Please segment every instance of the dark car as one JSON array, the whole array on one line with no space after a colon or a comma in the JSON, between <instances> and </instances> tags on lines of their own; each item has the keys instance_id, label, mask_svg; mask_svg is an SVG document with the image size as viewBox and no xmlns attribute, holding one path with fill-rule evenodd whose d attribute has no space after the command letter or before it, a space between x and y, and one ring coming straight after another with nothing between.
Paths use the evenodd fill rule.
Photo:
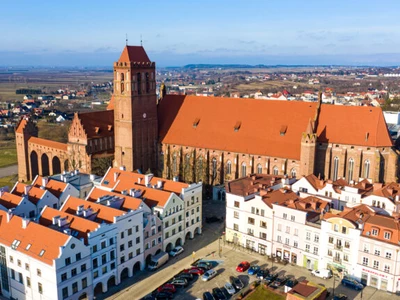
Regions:
<instances>
[{"instance_id":1,"label":"dark car","mask_svg":"<svg viewBox=\"0 0 400 300\"><path fill-rule=\"evenodd\" d=\"M198 267L196 266L206 265L210 268L213 268L213 263L206 261L199 261L195 263L194 266Z\"/></svg>"},{"instance_id":2,"label":"dark car","mask_svg":"<svg viewBox=\"0 0 400 300\"><path fill-rule=\"evenodd\" d=\"M237 291L241 290L244 286L243 282L237 277L231 277L230 280L231 283Z\"/></svg>"},{"instance_id":3,"label":"dark car","mask_svg":"<svg viewBox=\"0 0 400 300\"><path fill-rule=\"evenodd\" d=\"M176 279L186 279L188 281L192 281L194 278L193 274L187 273L183 273L183 272L179 274L175 277L173 278Z\"/></svg>"},{"instance_id":4,"label":"dark car","mask_svg":"<svg viewBox=\"0 0 400 300\"><path fill-rule=\"evenodd\" d=\"M276 273L269 273L264 279L267 284L268 284L274 281L278 276L278 274Z\"/></svg>"},{"instance_id":5,"label":"dark car","mask_svg":"<svg viewBox=\"0 0 400 300\"><path fill-rule=\"evenodd\" d=\"M203 300L215 300L214 296L209 292L207 291L208 292L204 292L203 295Z\"/></svg>"},{"instance_id":6,"label":"dark car","mask_svg":"<svg viewBox=\"0 0 400 300\"><path fill-rule=\"evenodd\" d=\"M292 278L291 278L287 280L285 284L285 286L292 288L299 283L298 282L296 279Z\"/></svg>"},{"instance_id":7,"label":"dark car","mask_svg":"<svg viewBox=\"0 0 400 300\"><path fill-rule=\"evenodd\" d=\"M257 274L260 270L260 266L256 265L252 265L248 270L248 274L251 275L257 275Z\"/></svg>"},{"instance_id":8,"label":"dark car","mask_svg":"<svg viewBox=\"0 0 400 300\"><path fill-rule=\"evenodd\" d=\"M266 278L269 274L269 270L265 269L262 269L258 271L256 275L257 278L262 280Z\"/></svg>"},{"instance_id":9,"label":"dark car","mask_svg":"<svg viewBox=\"0 0 400 300\"><path fill-rule=\"evenodd\" d=\"M173 298L173 294L169 292L163 291L162 292L158 292L154 294L155 299L171 299Z\"/></svg>"},{"instance_id":10,"label":"dark car","mask_svg":"<svg viewBox=\"0 0 400 300\"><path fill-rule=\"evenodd\" d=\"M212 293L215 299L219 300L223 300L227 299L225 295L221 289L217 287L212 289Z\"/></svg>"},{"instance_id":11,"label":"dark car","mask_svg":"<svg viewBox=\"0 0 400 300\"><path fill-rule=\"evenodd\" d=\"M222 222L225 219L222 217L213 216L209 217L206 217L206 223Z\"/></svg>"},{"instance_id":12,"label":"dark car","mask_svg":"<svg viewBox=\"0 0 400 300\"><path fill-rule=\"evenodd\" d=\"M353 279L345 277L346 278L343 278L341 282L343 286L345 286L355 290L361 290L365 287L361 283Z\"/></svg>"},{"instance_id":13,"label":"dark car","mask_svg":"<svg viewBox=\"0 0 400 300\"><path fill-rule=\"evenodd\" d=\"M287 277L285 276L281 276L277 277L270 285L272 288L277 288L281 286L287 281Z\"/></svg>"},{"instance_id":14,"label":"dark car","mask_svg":"<svg viewBox=\"0 0 400 300\"><path fill-rule=\"evenodd\" d=\"M348 296L344 294L338 294L340 295L335 295L333 299L334 300L347 300L348 298Z\"/></svg>"}]
</instances>

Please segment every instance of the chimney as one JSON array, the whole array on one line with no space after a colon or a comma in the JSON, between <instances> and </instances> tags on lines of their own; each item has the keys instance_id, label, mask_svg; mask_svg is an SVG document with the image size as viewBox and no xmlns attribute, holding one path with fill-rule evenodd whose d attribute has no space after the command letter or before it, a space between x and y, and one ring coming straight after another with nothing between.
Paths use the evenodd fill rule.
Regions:
<instances>
[{"instance_id":1,"label":"chimney","mask_svg":"<svg viewBox=\"0 0 400 300\"><path fill-rule=\"evenodd\" d=\"M22 228L25 229L26 229L28 224L29 224L30 220L25 218L23 218L22 221Z\"/></svg>"},{"instance_id":2,"label":"chimney","mask_svg":"<svg viewBox=\"0 0 400 300\"><path fill-rule=\"evenodd\" d=\"M178 182L179 181L179 177L178 176L174 176L173 179L173 181Z\"/></svg>"},{"instance_id":3,"label":"chimney","mask_svg":"<svg viewBox=\"0 0 400 300\"><path fill-rule=\"evenodd\" d=\"M30 190L31 190L32 186L33 185L26 185L24 188L24 194L27 195L28 195Z\"/></svg>"},{"instance_id":4,"label":"chimney","mask_svg":"<svg viewBox=\"0 0 400 300\"><path fill-rule=\"evenodd\" d=\"M93 209L91 207L87 208L87 209L83 211L83 216L86 218L90 216L94 213Z\"/></svg>"},{"instance_id":5,"label":"chimney","mask_svg":"<svg viewBox=\"0 0 400 300\"><path fill-rule=\"evenodd\" d=\"M74 171L74 175L78 175L79 174L79 170L77 169L75 170Z\"/></svg>"},{"instance_id":6,"label":"chimney","mask_svg":"<svg viewBox=\"0 0 400 300\"><path fill-rule=\"evenodd\" d=\"M62 227L67 224L67 218L65 217L61 218L59 218L58 221L58 226L61 227Z\"/></svg>"},{"instance_id":7,"label":"chimney","mask_svg":"<svg viewBox=\"0 0 400 300\"><path fill-rule=\"evenodd\" d=\"M120 168L119 169L123 171L126 171L126 167L124 166L120 166Z\"/></svg>"},{"instance_id":8,"label":"chimney","mask_svg":"<svg viewBox=\"0 0 400 300\"><path fill-rule=\"evenodd\" d=\"M95 179L95 175L94 174L90 174L89 179L90 177L90 181L94 181Z\"/></svg>"},{"instance_id":9,"label":"chimney","mask_svg":"<svg viewBox=\"0 0 400 300\"><path fill-rule=\"evenodd\" d=\"M123 195L127 195L127 193L128 195L127 190L122 190L121 193Z\"/></svg>"},{"instance_id":10,"label":"chimney","mask_svg":"<svg viewBox=\"0 0 400 300\"><path fill-rule=\"evenodd\" d=\"M142 183L141 182L141 178L139 176L138 180L138 184Z\"/></svg>"},{"instance_id":11,"label":"chimney","mask_svg":"<svg viewBox=\"0 0 400 300\"><path fill-rule=\"evenodd\" d=\"M149 186L150 182L154 175L152 174L146 174L145 177L145 185L148 186Z\"/></svg>"},{"instance_id":12,"label":"chimney","mask_svg":"<svg viewBox=\"0 0 400 300\"><path fill-rule=\"evenodd\" d=\"M163 184L162 180L157 180L157 187L158 189L162 189L163 188Z\"/></svg>"},{"instance_id":13,"label":"chimney","mask_svg":"<svg viewBox=\"0 0 400 300\"><path fill-rule=\"evenodd\" d=\"M44 186L46 186L48 182L48 178L44 177L42 179L42 186L46 187Z\"/></svg>"},{"instance_id":14,"label":"chimney","mask_svg":"<svg viewBox=\"0 0 400 300\"><path fill-rule=\"evenodd\" d=\"M58 219L60 219L60 216L56 216L52 218L52 223L53 225L57 225L58 223Z\"/></svg>"},{"instance_id":15,"label":"chimney","mask_svg":"<svg viewBox=\"0 0 400 300\"><path fill-rule=\"evenodd\" d=\"M118 178L119 174L120 173L114 172L114 182L116 182Z\"/></svg>"},{"instance_id":16,"label":"chimney","mask_svg":"<svg viewBox=\"0 0 400 300\"><path fill-rule=\"evenodd\" d=\"M7 222L8 224L13 216L13 214L14 208L10 209L7 211Z\"/></svg>"}]
</instances>

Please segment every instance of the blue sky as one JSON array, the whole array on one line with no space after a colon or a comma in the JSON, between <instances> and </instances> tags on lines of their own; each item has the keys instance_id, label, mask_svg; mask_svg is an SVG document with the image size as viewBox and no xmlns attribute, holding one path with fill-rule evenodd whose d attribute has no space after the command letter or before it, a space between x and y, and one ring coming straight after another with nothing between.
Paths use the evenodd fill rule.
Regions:
<instances>
[{"instance_id":1,"label":"blue sky","mask_svg":"<svg viewBox=\"0 0 400 300\"><path fill-rule=\"evenodd\" d=\"M161 66L182 65L190 63L295 64L350 64L395 65L400 64L400 1L372 0L323 1L305 0L290 1L280 0L174 0L84 1L80 0L56 1L15 0L0 2L0 65L10 65L109 66L116 60L125 44L125 34L128 34L129 44L138 46L142 34L143 44L151 59Z\"/></svg>"}]
</instances>

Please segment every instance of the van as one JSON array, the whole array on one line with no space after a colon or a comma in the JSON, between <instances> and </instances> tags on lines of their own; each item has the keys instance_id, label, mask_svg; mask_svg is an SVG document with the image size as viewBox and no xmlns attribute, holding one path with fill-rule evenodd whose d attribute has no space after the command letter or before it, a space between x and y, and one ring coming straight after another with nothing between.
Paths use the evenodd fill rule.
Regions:
<instances>
[{"instance_id":1,"label":"van","mask_svg":"<svg viewBox=\"0 0 400 300\"><path fill-rule=\"evenodd\" d=\"M312 277L313 276L319 277L324 279L328 279L332 277L332 271L328 269L320 269L318 270L313 270L311 273Z\"/></svg>"},{"instance_id":2,"label":"van","mask_svg":"<svg viewBox=\"0 0 400 300\"><path fill-rule=\"evenodd\" d=\"M155 270L162 266L163 265L168 261L169 257L168 253L164 252L161 252L150 259L152 260L149 262L148 269L151 270Z\"/></svg>"}]
</instances>

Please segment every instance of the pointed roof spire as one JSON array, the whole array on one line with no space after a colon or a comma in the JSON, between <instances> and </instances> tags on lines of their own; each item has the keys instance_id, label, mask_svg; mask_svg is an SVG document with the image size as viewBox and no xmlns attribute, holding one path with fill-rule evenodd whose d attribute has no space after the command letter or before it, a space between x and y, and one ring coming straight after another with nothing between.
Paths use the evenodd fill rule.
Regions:
<instances>
[{"instance_id":1,"label":"pointed roof spire","mask_svg":"<svg viewBox=\"0 0 400 300\"><path fill-rule=\"evenodd\" d=\"M307 134L314 134L314 128L313 123L310 118L307 126L306 133Z\"/></svg>"},{"instance_id":2,"label":"pointed roof spire","mask_svg":"<svg viewBox=\"0 0 400 300\"><path fill-rule=\"evenodd\" d=\"M144 62L149 63L151 62L146 53L146 52L142 46L125 46L125 47L118 61L119 62Z\"/></svg>"}]
</instances>

